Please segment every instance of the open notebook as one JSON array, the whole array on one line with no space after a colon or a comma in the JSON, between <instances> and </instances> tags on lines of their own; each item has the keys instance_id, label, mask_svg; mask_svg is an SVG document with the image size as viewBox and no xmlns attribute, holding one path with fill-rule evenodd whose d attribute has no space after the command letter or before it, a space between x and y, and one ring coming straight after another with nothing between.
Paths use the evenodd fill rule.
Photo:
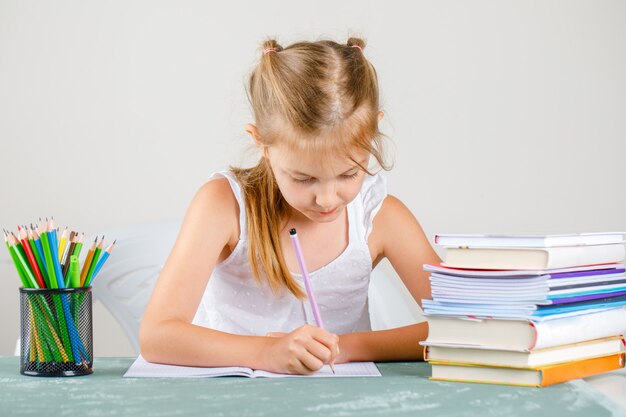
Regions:
<instances>
[{"instance_id":1,"label":"open notebook","mask_svg":"<svg viewBox=\"0 0 626 417\"><path fill-rule=\"evenodd\" d=\"M169 365L152 363L145 361L140 355L123 376L126 377L136 378L141 377L176 377L180 378L189 377L209 377L232 376L257 377L267 377L271 378L282 377L358 377L381 376L381 373L373 362L357 362L338 364L334 365L336 373L334 375L329 366L325 365L318 371L311 375L301 375L279 374L261 370L254 370L244 367L194 367Z\"/></svg>"}]
</instances>

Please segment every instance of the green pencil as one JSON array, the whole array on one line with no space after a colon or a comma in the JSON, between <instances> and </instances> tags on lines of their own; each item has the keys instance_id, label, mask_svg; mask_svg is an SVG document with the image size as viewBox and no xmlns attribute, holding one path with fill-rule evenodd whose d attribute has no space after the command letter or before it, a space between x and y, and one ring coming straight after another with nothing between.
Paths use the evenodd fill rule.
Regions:
<instances>
[{"instance_id":1,"label":"green pencil","mask_svg":"<svg viewBox=\"0 0 626 417\"><path fill-rule=\"evenodd\" d=\"M29 284L29 285L24 288L39 288L39 285L33 273L28 265L25 255L19 250L21 245L22 244L17 243L17 239L16 237L12 235L8 237L9 245L9 249L14 255L18 260L18 264L21 268ZM13 243L14 240L16 243Z\"/></svg>"},{"instance_id":2,"label":"green pencil","mask_svg":"<svg viewBox=\"0 0 626 417\"><path fill-rule=\"evenodd\" d=\"M87 275L83 284L83 286L88 286L91 281L97 262L102 251L103 247L104 235L96 247L94 253Z\"/></svg>"},{"instance_id":3,"label":"green pencil","mask_svg":"<svg viewBox=\"0 0 626 417\"><path fill-rule=\"evenodd\" d=\"M82 249L83 245L84 237L84 233L82 233L80 238L78 240L73 251L72 255L80 256L80 253Z\"/></svg>"},{"instance_id":4,"label":"green pencil","mask_svg":"<svg viewBox=\"0 0 626 417\"><path fill-rule=\"evenodd\" d=\"M49 287L49 281L47 273L43 264L43 260L42 260L34 240L33 236L32 229L28 229L28 241L42 276L43 280L45 284L46 288Z\"/></svg>"},{"instance_id":5,"label":"green pencil","mask_svg":"<svg viewBox=\"0 0 626 417\"><path fill-rule=\"evenodd\" d=\"M24 288L28 288L29 286L28 281L19 263L19 261L15 254L11 249L9 242L8 236L9 236L5 229L4 231L4 235L5 243L12 259L21 281Z\"/></svg>"},{"instance_id":6,"label":"green pencil","mask_svg":"<svg viewBox=\"0 0 626 417\"><path fill-rule=\"evenodd\" d=\"M44 257L47 267L48 265L49 280L50 288L54 289L58 289L58 284L55 270L52 257L48 235L49 234L45 231L40 232L40 237L44 253Z\"/></svg>"}]
</instances>

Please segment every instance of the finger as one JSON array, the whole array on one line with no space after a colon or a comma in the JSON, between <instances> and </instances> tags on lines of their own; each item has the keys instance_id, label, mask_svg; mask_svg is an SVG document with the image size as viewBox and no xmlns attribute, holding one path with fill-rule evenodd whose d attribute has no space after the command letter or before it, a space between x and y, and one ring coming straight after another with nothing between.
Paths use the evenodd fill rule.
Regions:
<instances>
[{"instance_id":1,"label":"finger","mask_svg":"<svg viewBox=\"0 0 626 417\"><path fill-rule=\"evenodd\" d=\"M339 353L339 336L335 334L319 328L313 328L317 330L312 330L311 335L315 340L321 343L327 347L331 353L331 360L335 358Z\"/></svg>"},{"instance_id":2,"label":"finger","mask_svg":"<svg viewBox=\"0 0 626 417\"><path fill-rule=\"evenodd\" d=\"M339 346L337 340L337 344L334 347L334 349L331 349L330 352L330 356L328 362L330 365L334 365L336 358L339 356L340 352Z\"/></svg>"},{"instance_id":3,"label":"finger","mask_svg":"<svg viewBox=\"0 0 626 417\"><path fill-rule=\"evenodd\" d=\"M318 359L323 363L329 363L333 358L332 351L325 345L314 339L311 340L305 347L307 351Z\"/></svg>"},{"instance_id":4,"label":"finger","mask_svg":"<svg viewBox=\"0 0 626 417\"><path fill-rule=\"evenodd\" d=\"M312 373L317 371L323 367L324 362L314 355L307 350L302 355L299 359L301 363L306 374Z\"/></svg>"},{"instance_id":5,"label":"finger","mask_svg":"<svg viewBox=\"0 0 626 417\"><path fill-rule=\"evenodd\" d=\"M332 357L332 363L334 364L335 359L340 355L340 348L338 343L337 342L336 349L333 356Z\"/></svg>"}]
</instances>

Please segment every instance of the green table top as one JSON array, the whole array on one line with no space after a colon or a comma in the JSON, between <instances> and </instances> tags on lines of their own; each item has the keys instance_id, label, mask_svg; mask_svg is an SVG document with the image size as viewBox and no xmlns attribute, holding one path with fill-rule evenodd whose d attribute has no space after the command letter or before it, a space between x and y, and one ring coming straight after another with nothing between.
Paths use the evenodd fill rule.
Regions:
<instances>
[{"instance_id":1,"label":"green table top","mask_svg":"<svg viewBox=\"0 0 626 417\"><path fill-rule=\"evenodd\" d=\"M0 416L34 415L39 416L174 416L187 415L249 417L304 416L453 416L534 416L592 416L596 417L624 415L624 410L587 383L579 380L544 388L530 388L477 384L429 381L430 367L427 363L378 363L382 377L357 378L284 378L278 379L234 377L177 379L121 378L132 362L133 358L95 358L93 375L76 377L56 378L30 377L19 375L19 357L0 357Z\"/></svg>"}]
</instances>

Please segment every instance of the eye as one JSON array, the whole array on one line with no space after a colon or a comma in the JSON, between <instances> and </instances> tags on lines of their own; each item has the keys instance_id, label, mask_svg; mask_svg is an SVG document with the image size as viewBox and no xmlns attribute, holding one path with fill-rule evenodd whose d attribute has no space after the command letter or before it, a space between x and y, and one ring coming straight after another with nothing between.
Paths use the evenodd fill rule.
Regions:
<instances>
[{"instance_id":1,"label":"eye","mask_svg":"<svg viewBox=\"0 0 626 417\"><path fill-rule=\"evenodd\" d=\"M315 180L313 177L305 178L298 178L292 177L292 180L297 183L302 184L306 184L311 183Z\"/></svg>"},{"instance_id":2,"label":"eye","mask_svg":"<svg viewBox=\"0 0 626 417\"><path fill-rule=\"evenodd\" d=\"M342 178L347 180L351 179L355 179L359 175L359 171L358 170L351 174L346 174L342 175Z\"/></svg>"}]
</instances>

